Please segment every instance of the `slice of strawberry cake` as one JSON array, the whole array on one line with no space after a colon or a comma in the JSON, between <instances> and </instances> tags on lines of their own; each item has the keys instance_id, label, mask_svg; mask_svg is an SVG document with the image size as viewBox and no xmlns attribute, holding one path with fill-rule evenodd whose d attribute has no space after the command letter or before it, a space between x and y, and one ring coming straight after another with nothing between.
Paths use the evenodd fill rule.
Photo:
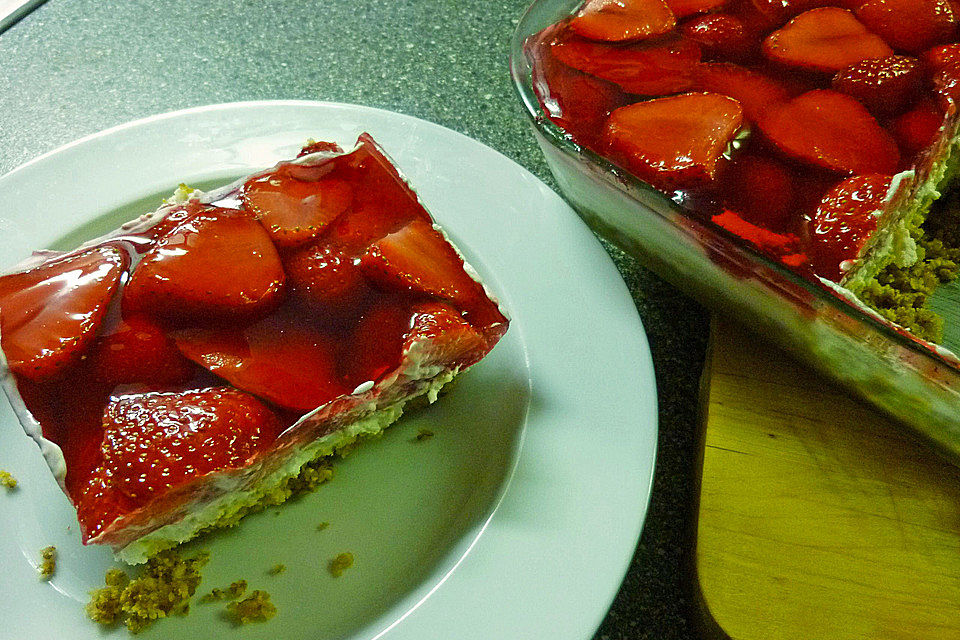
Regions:
<instances>
[{"instance_id":1,"label":"slice of strawberry cake","mask_svg":"<svg viewBox=\"0 0 960 640\"><path fill-rule=\"evenodd\" d=\"M374 435L399 418L407 401L422 395L432 402L443 385L485 356L507 330L507 318L375 142L365 133L350 152L329 143L310 143L297 158L207 194L180 187L171 203L71 252L40 252L0 278L0 332L5 388L28 434L37 441L52 471L75 506L84 542L111 545L120 559L134 564L213 527L232 525L253 508L281 502L302 485L325 478L324 459L363 437Z\"/></svg>"}]
</instances>

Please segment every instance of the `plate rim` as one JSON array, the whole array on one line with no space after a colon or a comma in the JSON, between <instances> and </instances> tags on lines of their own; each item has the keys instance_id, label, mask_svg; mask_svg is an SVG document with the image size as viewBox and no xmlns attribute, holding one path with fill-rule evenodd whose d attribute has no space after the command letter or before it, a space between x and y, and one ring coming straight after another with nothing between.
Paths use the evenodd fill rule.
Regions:
<instances>
[{"instance_id":1,"label":"plate rim","mask_svg":"<svg viewBox=\"0 0 960 640\"><path fill-rule=\"evenodd\" d=\"M645 415L637 415L636 426L651 429L652 446L646 448L647 457L640 472L642 489L637 511L627 526L629 533L625 536L632 541L628 550L620 549L620 569L616 576L610 576L609 585L602 595L596 593L597 603L604 603L589 617L585 612L583 623L570 638L590 638L606 615L629 567L649 511L657 452L657 435L659 428L658 401L652 357L645 331L631 295L612 260L595 237L567 204L532 173L504 154L455 130L413 116L375 107L336 102L305 100L256 100L209 104L156 114L119 124L65 143L18 166L0 176L0 191L11 180L16 180L23 172L77 147L133 129L169 120L186 119L211 112L291 108L345 110L359 115L370 114L380 118L406 120L442 130L447 135L454 134L463 144L474 145L494 154L498 162L506 162L526 180L531 180L566 208L564 223L594 245L592 250L601 252L606 263L601 268L614 271L620 290L608 293L622 304L626 300L633 309L636 322L636 345L643 354L643 361L635 363L636 375L649 383L640 390L646 399L642 404ZM353 632L356 637L368 637L372 631L375 638L398 637L391 631L403 629L402 623L431 597L435 603L442 586L481 543L495 519L505 499L515 488L515 471L523 456L530 455L526 440L529 412L528 407L516 456L511 462L499 494L469 547L447 572L416 604L387 626L377 631L371 627L384 616L377 617L371 625L364 625ZM526 353L528 344L521 339L521 348ZM415 189L419 186L412 180ZM419 585L412 590L419 591Z\"/></svg>"}]
</instances>

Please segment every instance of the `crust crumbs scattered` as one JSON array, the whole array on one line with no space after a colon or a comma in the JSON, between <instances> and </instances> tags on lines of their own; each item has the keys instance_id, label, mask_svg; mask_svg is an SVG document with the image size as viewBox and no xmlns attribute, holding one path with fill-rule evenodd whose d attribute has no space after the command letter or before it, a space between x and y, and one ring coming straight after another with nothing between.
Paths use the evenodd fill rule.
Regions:
<instances>
[{"instance_id":1,"label":"crust crumbs scattered","mask_svg":"<svg viewBox=\"0 0 960 640\"><path fill-rule=\"evenodd\" d=\"M205 595L201 598L201 602L205 603L224 600L234 600L244 594L248 585L246 580L239 580L232 583L225 589L214 588L211 592Z\"/></svg>"},{"instance_id":2,"label":"crust crumbs scattered","mask_svg":"<svg viewBox=\"0 0 960 640\"><path fill-rule=\"evenodd\" d=\"M335 578L340 577L348 569L353 566L354 560L352 553L346 552L338 555L329 562L329 571Z\"/></svg>"},{"instance_id":3,"label":"crust crumbs scattered","mask_svg":"<svg viewBox=\"0 0 960 640\"><path fill-rule=\"evenodd\" d=\"M13 475L8 472L4 470L0 470L0 484L9 490L15 489L18 485L18 481Z\"/></svg>"},{"instance_id":4,"label":"crust crumbs scattered","mask_svg":"<svg viewBox=\"0 0 960 640\"><path fill-rule=\"evenodd\" d=\"M286 570L286 566L281 563L276 564L268 570L268 574L273 575L278 575Z\"/></svg>"},{"instance_id":5,"label":"crust crumbs scattered","mask_svg":"<svg viewBox=\"0 0 960 640\"><path fill-rule=\"evenodd\" d=\"M39 575L42 580L49 580L54 574L56 570L56 560L57 556L56 547L52 546L49 546L41 550L42 561L39 567Z\"/></svg>"},{"instance_id":6,"label":"crust crumbs scattered","mask_svg":"<svg viewBox=\"0 0 960 640\"><path fill-rule=\"evenodd\" d=\"M326 529L330 526L330 523L326 521L322 522L320 522L316 527L317 531L322 531Z\"/></svg>"},{"instance_id":7,"label":"crust crumbs scattered","mask_svg":"<svg viewBox=\"0 0 960 640\"><path fill-rule=\"evenodd\" d=\"M243 625L252 622L265 622L276 615L277 609L270 601L270 595L266 591L255 590L248 597L238 601L230 602L227 606L227 611L237 624Z\"/></svg>"},{"instance_id":8,"label":"crust crumbs scattered","mask_svg":"<svg viewBox=\"0 0 960 640\"><path fill-rule=\"evenodd\" d=\"M430 438L434 436L434 432L430 430L426 429L420 429L415 437L415 441L422 441Z\"/></svg>"},{"instance_id":9,"label":"crust crumbs scattered","mask_svg":"<svg viewBox=\"0 0 960 640\"><path fill-rule=\"evenodd\" d=\"M104 625L110 625L122 620L132 633L138 633L157 620L172 614L185 615L189 610L189 602L201 580L200 570L208 559L208 554L202 553L186 559L174 552L166 551L148 560L141 575L131 580L121 569L112 569L105 574L105 587L91 592L91 599L85 608L89 619Z\"/></svg>"}]
</instances>

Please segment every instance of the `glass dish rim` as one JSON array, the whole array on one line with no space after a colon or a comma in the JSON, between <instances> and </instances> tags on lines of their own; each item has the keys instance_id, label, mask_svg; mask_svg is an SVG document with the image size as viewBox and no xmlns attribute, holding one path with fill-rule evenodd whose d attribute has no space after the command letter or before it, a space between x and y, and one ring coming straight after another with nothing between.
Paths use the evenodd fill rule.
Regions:
<instances>
[{"instance_id":1,"label":"glass dish rim","mask_svg":"<svg viewBox=\"0 0 960 640\"><path fill-rule=\"evenodd\" d=\"M939 350L953 351L937 343L928 342L911 335L904 335L905 329L898 330L896 325L880 319L865 311L826 284L812 282L765 255L747 241L708 219L701 219L689 214L664 194L599 154L574 142L569 134L545 115L533 87L531 64L524 51L525 32L534 12L546 6L560 4L563 0L533 0L521 16L512 35L508 62L513 87L532 125L553 146L579 164L591 165L606 175L612 175L619 181L656 199L673 212L680 215L693 224L723 238L752 259L835 310L871 327L896 343L960 373L960 363L944 356ZM650 210L650 215L663 215L638 201L640 206ZM635 196L628 190L620 189L622 193L635 200ZM583 2L579 0L570 4L575 8ZM769 282L769 278L764 276L763 281Z\"/></svg>"}]
</instances>

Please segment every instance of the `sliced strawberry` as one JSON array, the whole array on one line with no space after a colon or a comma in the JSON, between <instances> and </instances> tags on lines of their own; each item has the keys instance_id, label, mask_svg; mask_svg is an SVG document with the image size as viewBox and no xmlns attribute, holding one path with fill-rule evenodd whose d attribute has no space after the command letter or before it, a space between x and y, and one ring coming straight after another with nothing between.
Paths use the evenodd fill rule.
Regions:
<instances>
[{"instance_id":1,"label":"sliced strawberry","mask_svg":"<svg viewBox=\"0 0 960 640\"><path fill-rule=\"evenodd\" d=\"M950 41L955 34L957 26L957 18L948 0L866 0L856 10L856 14L860 21L894 48L913 53L918 53L934 45Z\"/></svg>"},{"instance_id":2,"label":"sliced strawberry","mask_svg":"<svg viewBox=\"0 0 960 640\"><path fill-rule=\"evenodd\" d=\"M334 154L338 154L343 152L342 148L336 143L324 141L310 141L299 151L297 158L307 155L320 152Z\"/></svg>"},{"instance_id":3,"label":"sliced strawberry","mask_svg":"<svg viewBox=\"0 0 960 640\"><path fill-rule=\"evenodd\" d=\"M142 312L163 319L245 319L255 315L268 312L279 302L285 276L278 255L268 234L256 220L229 209L210 209L186 220L160 239L154 248L143 256L124 292L123 306L125 314Z\"/></svg>"},{"instance_id":4,"label":"sliced strawberry","mask_svg":"<svg viewBox=\"0 0 960 640\"><path fill-rule=\"evenodd\" d=\"M830 280L839 281L843 272L841 264L845 261L856 258L863 244L877 226L877 213L882 207L891 183L892 176L873 174L850 177L842 181L826 194L815 212L810 225L811 260L815 273Z\"/></svg>"},{"instance_id":5,"label":"sliced strawberry","mask_svg":"<svg viewBox=\"0 0 960 640\"><path fill-rule=\"evenodd\" d=\"M723 9L727 4L727 0L667 0L667 4L676 18L677 19L682 19L686 17L702 13L709 13Z\"/></svg>"},{"instance_id":6,"label":"sliced strawberry","mask_svg":"<svg viewBox=\"0 0 960 640\"><path fill-rule=\"evenodd\" d=\"M889 128L896 139L905 158L913 158L932 144L944 122L944 113L932 100L923 100L891 122Z\"/></svg>"},{"instance_id":7,"label":"sliced strawberry","mask_svg":"<svg viewBox=\"0 0 960 640\"><path fill-rule=\"evenodd\" d=\"M422 366L434 364L450 368L470 366L481 359L490 348L483 336L475 329L453 308L445 304L437 302L428 302L415 306L410 330L406 337L403 347L404 356L413 359Z\"/></svg>"},{"instance_id":8,"label":"sliced strawberry","mask_svg":"<svg viewBox=\"0 0 960 640\"><path fill-rule=\"evenodd\" d=\"M790 99L790 95L786 87L770 77L731 63L706 63L697 67L695 75L697 88L705 91L723 94L737 100L743 108L746 118L753 123L757 122L770 107L782 105Z\"/></svg>"},{"instance_id":9,"label":"sliced strawberry","mask_svg":"<svg viewBox=\"0 0 960 640\"><path fill-rule=\"evenodd\" d=\"M243 467L258 453L271 444L279 433L281 425L275 415L254 397L231 388L211 388L177 393L147 393L112 397L103 414L103 437L100 462L90 478L77 503L78 515L86 541L109 528L116 518L141 507L145 507L171 490L210 473Z\"/></svg>"},{"instance_id":10,"label":"sliced strawberry","mask_svg":"<svg viewBox=\"0 0 960 640\"><path fill-rule=\"evenodd\" d=\"M715 93L690 93L637 103L617 110L610 116L604 136L604 141L611 157L642 179L662 190L674 190L704 185L715 178L722 154L740 130L743 122L743 110L735 100Z\"/></svg>"},{"instance_id":11,"label":"sliced strawberry","mask_svg":"<svg viewBox=\"0 0 960 640\"><path fill-rule=\"evenodd\" d=\"M128 254L114 246L103 246L80 253L52 258L29 270L0 277L0 339L8 365L14 373L36 381L53 378L76 362L93 340L129 263Z\"/></svg>"},{"instance_id":12,"label":"sliced strawberry","mask_svg":"<svg viewBox=\"0 0 960 640\"><path fill-rule=\"evenodd\" d=\"M318 324L309 320L309 313L285 305L279 311L260 321L244 328L228 327L209 329L200 328L179 330L171 334L177 346L184 355L237 387L283 407L301 412L309 411L344 393L350 392L339 378L338 368L342 340L321 330Z\"/></svg>"},{"instance_id":13,"label":"sliced strawberry","mask_svg":"<svg viewBox=\"0 0 960 640\"><path fill-rule=\"evenodd\" d=\"M944 45L936 46L924 52L920 59L925 71L931 76L945 68L960 65L960 44L954 43Z\"/></svg>"},{"instance_id":14,"label":"sliced strawberry","mask_svg":"<svg viewBox=\"0 0 960 640\"><path fill-rule=\"evenodd\" d=\"M836 74L832 81L832 89L854 97L875 114L888 116L900 112L914 100L923 83L923 75L918 60L905 56L895 55L885 58L860 61L849 66Z\"/></svg>"},{"instance_id":15,"label":"sliced strawberry","mask_svg":"<svg viewBox=\"0 0 960 640\"><path fill-rule=\"evenodd\" d=\"M369 288L353 257L337 247L322 243L318 243L285 255L283 260L287 275L288 286L293 294L313 307L329 314L339 315L339 311L352 306L367 295Z\"/></svg>"},{"instance_id":16,"label":"sliced strawberry","mask_svg":"<svg viewBox=\"0 0 960 640\"><path fill-rule=\"evenodd\" d=\"M549 43L556 29L552 27L526 44L527 55L538 62L532 66L532 79L533 87L550 120L562 128L575 134L579 143L593 148L601 133L607 117L612 111L628 102L626 95L618 86L608 81L584 73L560 63L549 54Z\"/></svg>"},{"instance_id":17,"label":"sliced strawberry","mask_svg":"<svg viewBox=\"0 0 960 640\"><path fill-rule=\"evenodd\" d=\"M413 291L461 303L473 300L482 293L482 287L465 272L462 258L433 225L421 220L415 220L399 230L386 236L372 245L362 258L361 267L372 279L388 290Z\"/></svg>"},{"instance_id":18,"label":"sliced strawberry","mask_svg":"<svg viewBox=\"0 0 960 640\"><path fill-rule=\"evenodd\" d=\"M774 146L789 157L816 166L843 173L894 173L899 163L899 152L895 142L862 105L850 96L830 90L814 90L801 95L779 107L769 110L759 121L760 130Z\"/></svg>"},{"instance_id":19,"label":"sliced strawberry","mask_svg":"<svg viewBox=\"0 0 960 640\"><path fill-rule=\"evenodd\" d=\"M674 29L676 21L672 12L663 0L587 0L576 16L569 23L570 28L581 36L594 40L617 42L639 40L668 33Z\"/></svg>"},{"instance_id":20,"label":"sliced strawberry","mask_svg":"<svg viewBox=\"0 0 960 640\"><path fill-rule=\"evenodd\" d=\"M560 62L570 67L617 84L627 92L654 96L671 94L689 89L692 84L691 72L700 59L700 48L695 42L681 38L652 44L614 45L573 37L559 40L551 44L550 53Z\"/></svg>"},{"instance_id":21,"label":"sliced strawberry","mask_svg":"<svg viewBox=\"0 0 960 640\"><path fill-rule=\"evenodd\" d=\"M756 47L756 43L753 34L747 30L741 19L729 14L710 14L691 19L682 25L681 32L684 37L700 44L705 58L737 61L750 57Z\"/></svg>"},{"instance_id":22,"label":"sliced strawberry","mask_svg":"<svg viewBox=\"0 0 960 640\"><path fill-rule=\"evenodd\" d=\"M400 228L410 221L416 219L430 221L429 216L421 205L417 196L397 171L395 167L367 134L362 134L358 140L359 148L348 157L353 164L352 175L354 190L353 206L335 220L322 235L322 242L335 247L346 255L360 256L372 242Z\"/></svg>"},{"instance_id":23,"label":"sliced strawberry","mask_svg":"<svg viewBox=\"0 0 960 640\"><path fill-rule=\"evenodd\" d=\"M873 58L884 58L893 54L893 50L879 37L871 32L849 11L835 7L824 7L807 11L795 17L783 27L767 36L762 45L763 54L770 60L786 66L808 70L833 73L862 60Z\"/></svg>"},{"instance_id":24,"label":"sliced strawberry","mask_svg":"<svg viewBox=\"0 0 960 640\"><path fill-rule=\"evenodd\" d=\"M293 247L305 244L320 235L324 228L352 204L353 190L349 182L330 173L336 169L333 161L321 165L307 167L291 164L281 165L271 172L253 179L244 185L242 197L243 206L261 222L277 247Z\"/></svg>"},{"instance_id":25,"label":"sliced strawberry","mask_svg":"<svg viewBox=\"0 0 960 640\"><path fill-rule=\"evenodd\" d=\"M725 205L736 212L748 222L773 231L782 231L788 229L796 207L796 190L792 173L786 165L771 157L754 153L743 153L734 160L728 168L723 181L723 195Z\"/></svg>"},{"instance_id":26,"label":"sliced strawberry","mask_svg":"<svg viewBox=\"0 0 960 640\"><path fill-rule=\"evenodd\" d=\"M110 388L122 384L132 384L171 385L184 383L192 378L196 370L195 365L186 359L159 327L145 316L134 316L121 321L119 325L110 335L99 337L91 348L87 358L87 363L94 379L104 382Z\"/></svg>"}]
</instances>

